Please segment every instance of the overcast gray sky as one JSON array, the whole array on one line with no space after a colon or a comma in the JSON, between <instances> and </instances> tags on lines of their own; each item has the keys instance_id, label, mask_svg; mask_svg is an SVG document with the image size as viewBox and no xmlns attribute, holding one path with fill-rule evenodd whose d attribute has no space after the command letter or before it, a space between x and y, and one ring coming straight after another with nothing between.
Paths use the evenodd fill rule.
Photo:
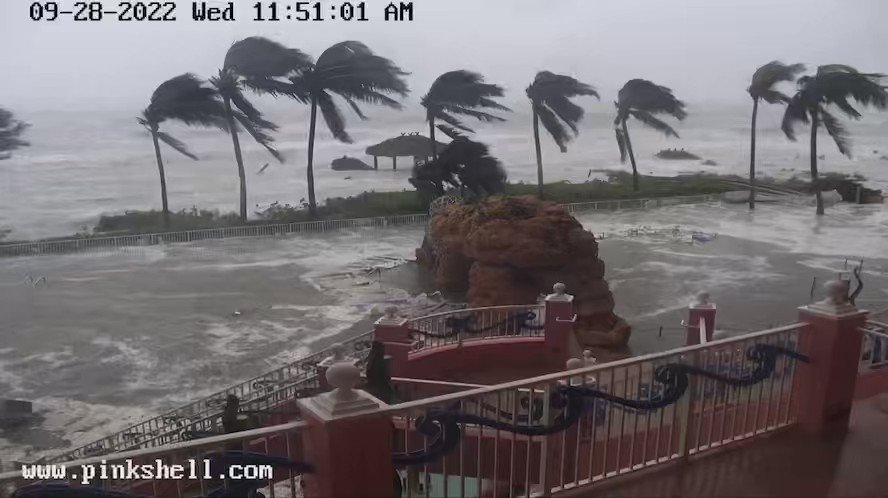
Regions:
<instances>
[{"instance_id":1,"label":"overcast gray sky","mask_svg":"<svg viewBox=\"0 0 888 498\"><path fill-rule=\"evenodd\" d=\"M411 72L412 100L418 99L437 75L451 69L466 68L481 71L491 81L507 86L509 102L523 99L523 90L538 69L569 73L599 88L605 101L613 100L615 92L628 78L643 77L673 88L678 96L690 102L745 102L749 76L756 67L773 59L811 64L846 63L863 70L888 72L888 0L415 0L415 22L381 22L385 0L367 0L368 22L252 22L252 0L236 0L239 18L236 23L198 23L190 20L191 1L177 0L179 21L171 23L123 23L112 21L77 23L69 19L52 22L32 22L28 16L32 0L0 0L0 106L28 109L140 109L154 89L161 81L186 71L207 77L217 70L230 43L250 35L263 35L317 56L327 45L346 39L359 39ZM70 10L75 0L58 0ZM341 1L324 0L325 8ZM118 0L104 0L113 7Z\"/></svg>"}]
</instances>

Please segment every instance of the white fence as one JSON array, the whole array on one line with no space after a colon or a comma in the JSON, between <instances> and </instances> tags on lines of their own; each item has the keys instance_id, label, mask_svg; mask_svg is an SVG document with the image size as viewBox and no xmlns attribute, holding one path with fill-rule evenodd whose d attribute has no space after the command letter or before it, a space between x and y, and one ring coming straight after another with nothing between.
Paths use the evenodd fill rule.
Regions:
<instances>
[{"instance_id":1,"label":"white fence","mask_svg":"<svg viewBox=\"0 0 888 498\"><path fill-rule=\"evenodd\" d=\"M92 237L0 244L0 257L29 256L104 251L130 247L151 246L160 244L247 237L271 237L302 233L318 233L352 228L414 225L427 223L430 215L423 213L380 217L316 221L282 224L261 224L172 232L102 237ZM719 195L701 195L697 196L669 197L652 199L633 199L572 203L563 205L570 213L599 210L644 209L681 204L718 201Z\"/></svg>"},{"instance_id":2,"label":"white fence","mask_svg":"<svg viewBox=\"0 0 888 498\"><path fill-rule=\"evenodd\" d=\"M860 367L859 372L863 372L876 369L884 368L888 368L888 324L869 320L863 329L864 335Z\"/></svg>"}]
</instances>

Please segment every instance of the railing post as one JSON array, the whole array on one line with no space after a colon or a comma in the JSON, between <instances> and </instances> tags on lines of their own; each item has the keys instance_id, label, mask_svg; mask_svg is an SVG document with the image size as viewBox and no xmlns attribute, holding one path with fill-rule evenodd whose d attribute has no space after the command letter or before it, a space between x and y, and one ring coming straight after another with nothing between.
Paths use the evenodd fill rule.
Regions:
<instances>
[{"instance_id":1,"label":"railing post","mask_svg":"<svg viewBox=\"0 0 888 498\"><path fill-rule=\"evenodd\" d=\"M824 286L827 292L827 298L820 302L798 308L800 320L808 324L808 328L802 331L799 338L799 351L809 356L809 363L800 363L795 379L798 396L797 414L800 425L808 432L821 434L840 433L847 429L856 383L864 333L861 328L866 322L868 311L858 309L848 301L849 282L845 280L829 281Z\"/></svg>"},{"instance_id":2,"label":"railing post","mask_svg":"<svg viewBox=\"0 0 888 498\"><path fill-rule=\"evenodd\" d=\"M336 389L313 398L304 398L297 401L308 426L302 432L306 462L314 466L314 472L303 476L303 493L306 498L339 496L370 497L393 496L396 473L392 461L394 427L390 415L377 413L377 409L385 404L366 392L353 389L360 382L360 371L355 365L340 361L327 370L327 379Z\"/></svg>"},{"instance_id":3,"label":"railing post","mask_svg":"<svg viewBox=\"0 0 888 498\"><path fill-rule=\"evenodd\" d=\"M711 302L707 292L700 292L696 298L696 302L690 304L688 309L689 313L686 326L687 330L685 346L695 345L700 343L700 332L699 328L701 319L704 321L706 328L706 340L711 341L715 327L716 305Z\"/></svg>"},{"instance_id":4,"label":"railing post","mask_svg":"<svg viewBox=\"0 0 888 498\"><path fill-rule=\"evenodd\" d=\"M407 326L408 320L397 316L398 308L389 306L385 311L385 315L374 323L374 341L384 343L386 354L391 357L391 376L400 377L408 376L408 355L412 346L411 332Z\"/></svg>"},{"instance_id":5,"label":"railing post","mask_svg":"<svg viewBox=\"0 0 888 498\"><path fill-rule=\"evenodd\" d=\"M561 366L570 356L570 347L576 317L573 307L573 296L565 293L566 287L564 283L556 283L553 287L553 293L548 295L545 300L545 321L544 325L545 345L552 358L552 363Z\"/></svg>"}]
</instances>

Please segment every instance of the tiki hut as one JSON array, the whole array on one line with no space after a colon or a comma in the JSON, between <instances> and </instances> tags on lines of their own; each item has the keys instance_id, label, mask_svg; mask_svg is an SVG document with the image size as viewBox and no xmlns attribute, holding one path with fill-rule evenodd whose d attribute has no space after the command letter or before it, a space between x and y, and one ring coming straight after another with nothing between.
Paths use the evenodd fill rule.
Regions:
<instances>
[{"instance_id":1,"label":"tiki hut","mask_svg":"<svg viewBox=\"0 0 888 498\"><path fill-rule=\"evenodd\" d=\"M391 157L393 161L393 169L397 170L397 158L406 156L414 158L414 164L420 161L427 161L431 156L431 143L430 139L419 134L408 134L386 140L378 144L371 146L366 149L366 153L374 157L374 169L378 169L378 157ZM436 146L438 151L442 150L446 145L436 141Z\"/></svg>"}]
</instances>

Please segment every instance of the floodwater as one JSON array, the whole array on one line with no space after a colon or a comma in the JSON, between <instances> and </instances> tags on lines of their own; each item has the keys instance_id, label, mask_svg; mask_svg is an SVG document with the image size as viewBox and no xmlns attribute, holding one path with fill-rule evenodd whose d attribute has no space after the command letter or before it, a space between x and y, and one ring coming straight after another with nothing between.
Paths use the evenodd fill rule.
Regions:
<instances>
[{"instance_id":1,"label":"floodwater","mask_svg":"<svg viewBox=\"0 0 888 498\"><path fill-rule=\"evenodd\" d=\"M368 330L372 320L385 306L395 305L411 315L421 314L441 303L427 276L421 274L410 260L424 233L423 226L363 229L282 238L221 240L122 250L110 253L4 259L0 268L0 394L32 401L42 420L30 428L0 432L0 460L29 459L46 450L91 442L107 433L275 367L346 336ZM680 346L685 335L679 324L696 292L708 291L718 306L718 328L730 335L795 320L797 306L809 303L813 278L817 278L816 298L821 298L820 284L863 258L866 287L859 303L878 312L888 308L888 211L885 206L840 205L828 209L827 216L816 220L812 207L763 205L750 215L742 205L707 204L650 210L578 214L585 227L602 238L600 251L620 314L633 325L632 348L636 354ZM716 236L707 243L691 243L694 230ZM46 276L46 285L27 283Z\"/></svg>"}]
</instances>

